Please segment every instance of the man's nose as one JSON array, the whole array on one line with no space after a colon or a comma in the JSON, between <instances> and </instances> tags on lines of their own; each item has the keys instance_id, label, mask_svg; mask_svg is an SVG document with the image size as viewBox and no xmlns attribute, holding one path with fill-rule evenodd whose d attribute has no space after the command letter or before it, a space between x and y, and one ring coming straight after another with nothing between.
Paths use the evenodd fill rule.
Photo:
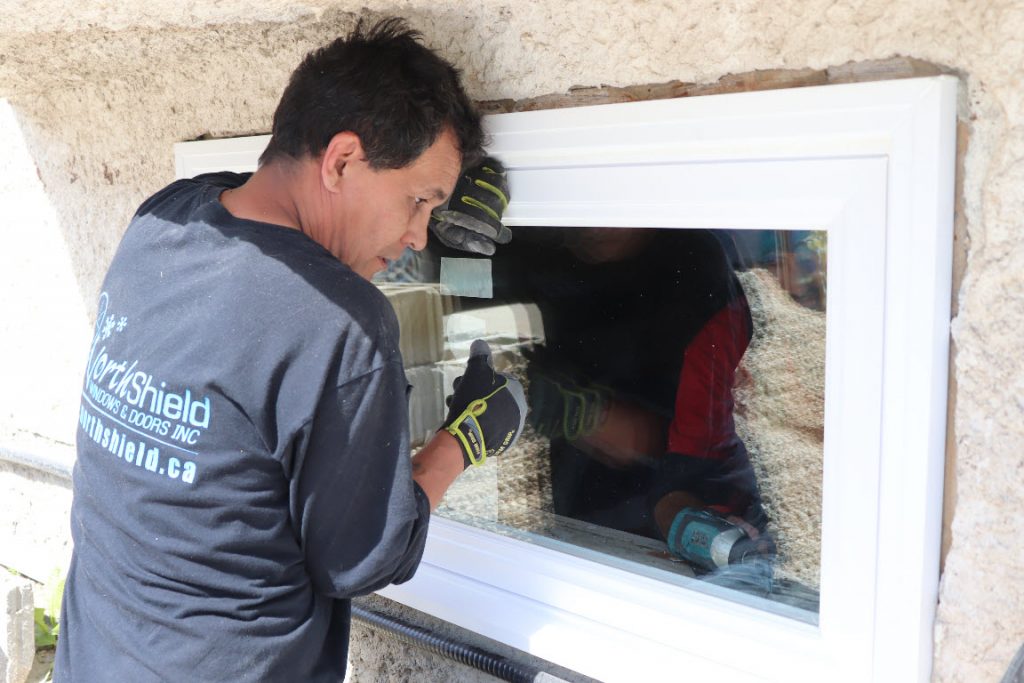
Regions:
<instances>
[{"instance_id":1,"label":"man's nose","mask_svg":"<svg viewBox=\"0 0 1024 683\"><path fill-rule=\"evenodd\" d=\"M424 218L417 217L410 223L409 228L403 238L403 244L408 247L416 251L421 251L426 247L428 226L430 218L430 214L428 212Z\"/></svg>"}]
</instances>

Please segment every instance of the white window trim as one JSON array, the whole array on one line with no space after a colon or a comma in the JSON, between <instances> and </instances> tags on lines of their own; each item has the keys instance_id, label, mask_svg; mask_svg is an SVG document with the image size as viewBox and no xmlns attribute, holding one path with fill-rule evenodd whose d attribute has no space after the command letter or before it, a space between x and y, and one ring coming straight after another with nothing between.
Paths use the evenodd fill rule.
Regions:
<instances>
[{"instance_id":1,"label":"white window trim","mask_svg":"<svg viewBox=\"0 0 1024 683\"><path fill-rule=\"evenodd\" d=\"M388 597L600 680L928 681L931 673L933 622L937 599L947 388L957 81L951 77L925 78L496 115L486 118L493 140L490 150L508 166L513 199L506 218L510 225L586 225L732 228L825 229L829 232L821 606L817 625L726 599L696 585L694 591L559 550L501 536L441 518L434 519L423 563L413 581L381 591ZM251 170L268 137L184 143L175 149L179 177L212 170Z\"/></svg>"}]
</instances>

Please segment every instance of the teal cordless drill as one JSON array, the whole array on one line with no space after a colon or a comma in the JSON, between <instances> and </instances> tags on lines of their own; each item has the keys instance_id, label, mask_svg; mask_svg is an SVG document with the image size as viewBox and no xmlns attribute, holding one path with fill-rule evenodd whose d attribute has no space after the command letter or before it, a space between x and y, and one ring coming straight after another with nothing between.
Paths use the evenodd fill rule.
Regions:
<instances>
[{"instance_id":1,"label":"teal cordless drill","mask_svg":"<svg viewBox=\"0 0 1024 683\"><path fill-rule=\"evenodd\" d=\"M766 534L756 540L751 538L743 528L706 509L685 508L676 514L668 534L668 547L672 554L704 570L711 571L730 565L741 564L755 558L771 556L774 552L774 545Z\"/></svg>"}]
</instances>

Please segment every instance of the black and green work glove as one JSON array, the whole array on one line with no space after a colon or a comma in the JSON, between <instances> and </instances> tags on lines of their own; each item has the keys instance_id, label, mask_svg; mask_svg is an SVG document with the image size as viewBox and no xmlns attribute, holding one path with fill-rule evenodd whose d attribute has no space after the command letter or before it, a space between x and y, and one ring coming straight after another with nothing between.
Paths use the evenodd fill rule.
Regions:
<instances>
[{"instance_id":1,"label":"black and green work glove","mask_svg":"<svg viewBox=\"0 0 1024 683\"><path fill-rule=\"evenodd\" d=\"M603 388L575 380L565 374L556 372L532 362L528 369L529 387L529 422L538 433L549 438L564 438L570 442L593 433L603 422L609 403L609 393Z\"/></svg>"},{"instance_id":2,"label":"black and green work glove","mask_svg":"<svg viewBox=\"0 0 1024 683\"><path fill-rule=\"evenodd\" d=\"M486 342L479 339L473 342L465 373L454 381L454 393L449 400L449 412L442 428L454 436L462 449L465 467L483 464L488 457L495 457L512 447L522 431L526 414L526 402L522 386L518 381L494 370L490 348Z\"/></svg>"},{"instance_id":3,"label":"black and green work glove","mask_svg":"<svg viewBox=\"0 0 1024 683\"><path fill-rule=\"evenodd\" d=\"M488 156L478 165L462 174L446 207L437 209L431 214L430 227L443 245L464 251L486 255L494 255L497 244L507 244L511 239L511 230L500 221L509 201L509 191L504 166L497 160Z\"/></svg>"}]
</instances>

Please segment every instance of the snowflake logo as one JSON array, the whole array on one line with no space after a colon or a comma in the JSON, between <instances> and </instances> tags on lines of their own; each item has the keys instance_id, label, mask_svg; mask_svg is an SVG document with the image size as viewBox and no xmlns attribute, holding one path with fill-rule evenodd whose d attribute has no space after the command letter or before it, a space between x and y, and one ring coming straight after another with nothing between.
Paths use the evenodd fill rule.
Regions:
<instances>
[{"instance_id":1,"label":"snowflake logo","mask_svg":"<svg viewBox=\"0 0 1024 683\"><path fill-rule=\"evenodd\" d=\"M116 326L116 331L121 332L125 329L128 323L126 316L121 316L119 320L117 321Z\"/></svg>"},{"instance_id":2,"label":"snowflake logo","mask_svg":"<svg viewBox=\"0 0 1024 683\"><path fill-rule=\"evenodd\" d=\"M116 324L115 318L112 314L105 319L103 324L102 333L102 339L105 340L109 338L114 329Z\"/></svg>"}]
</instances>

